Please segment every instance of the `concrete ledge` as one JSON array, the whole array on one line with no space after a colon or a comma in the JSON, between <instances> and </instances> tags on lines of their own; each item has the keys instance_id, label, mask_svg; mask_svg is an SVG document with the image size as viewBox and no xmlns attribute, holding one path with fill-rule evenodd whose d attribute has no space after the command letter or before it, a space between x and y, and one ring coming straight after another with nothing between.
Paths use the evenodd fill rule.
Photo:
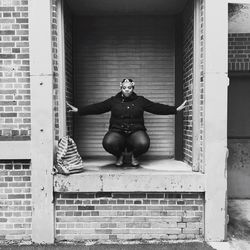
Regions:
<instances>
[{"instance_id":1,"label":"concrete ledge","mask_svg":"<svg viewBox=\"0 0 250 250\"><path fill-rule=\"evenodd\" d=\"M159 161L147 161L147 163L142 163L140 168L130 168L126 166L123 168L116 168L112 163L103 161L101 162L94 161L86 163L86 171L82 173L68 176L60 175L56 175L54 178L54 191L57 192L205 192L205 177L202 173L192 172L191 167L182 162L171 160L161 160Z\"/></svg>"}]
</instances>

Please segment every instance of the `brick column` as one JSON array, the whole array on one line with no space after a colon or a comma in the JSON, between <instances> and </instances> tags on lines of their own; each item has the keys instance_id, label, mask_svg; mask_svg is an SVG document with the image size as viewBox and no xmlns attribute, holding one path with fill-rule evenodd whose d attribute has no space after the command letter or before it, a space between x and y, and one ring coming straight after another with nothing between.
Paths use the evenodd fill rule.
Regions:
<instances>
[{"instance_id":1,"label":"brick column","mask_svg":"<svg viewBox=\"0 0 250 250\"><path fill-rule=\"evenodd\" d=\"M227 89L228 85L227 68L227 48L228 26L228 2L224 0L219 1L213 0L206 0L205 3L205 60L204 66L205 84L205 114L204 118L205 132L205 143L204 154L206 182L205 205L205 239L209 241L221 241L225 240L226 232L226 213L227 169Z\"/></svg>"}]
</instances>

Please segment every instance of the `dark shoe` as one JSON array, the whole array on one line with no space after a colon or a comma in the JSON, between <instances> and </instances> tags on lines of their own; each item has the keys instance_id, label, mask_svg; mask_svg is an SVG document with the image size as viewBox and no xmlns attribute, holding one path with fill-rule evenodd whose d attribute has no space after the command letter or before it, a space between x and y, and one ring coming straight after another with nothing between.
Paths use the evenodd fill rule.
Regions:
<instances>
[{"instance_id":1,"label":"dark shoe","mask_svg":"<svg viewBox=\"0 0 250 250\"><path fill-rule=\"evenodd\" d=\"M131 164L134 168L135 167L139 166L139 162L137 158L132 154L131 159Z\"/></svg>"},{"instance_id":2,"label":"dark shoe","mask_svg":"<svg viewBox=\"0 0 250 250\"><path fill-rule=\"evenodd\" d=\"M121 156L117 158L117 160L115 164L118 168L119 167L123 165L124 156L122 154Z\"/></svg>"}]
</instances>

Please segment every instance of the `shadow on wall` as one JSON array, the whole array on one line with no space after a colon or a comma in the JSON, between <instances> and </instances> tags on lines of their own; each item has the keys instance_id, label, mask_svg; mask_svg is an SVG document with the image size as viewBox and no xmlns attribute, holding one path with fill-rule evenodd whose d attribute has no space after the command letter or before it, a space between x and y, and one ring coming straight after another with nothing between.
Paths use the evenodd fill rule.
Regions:
<instances>
[{"instance_id":1,"label":"shadow on wall","mask_svg":"<svg viewBox=\"0 0 250 250\"><path fill-rule=\"evenodd\" d=\"M250 33L250 4L229 4L229 13L228 11L229 17L229 33Z\"/></svg>"},{"instance_id":2,"label":"shadow on wall","mask_svg":"<svg viewBox=\"0 0 250 250\"><path fill-rule=\"evenodd\" d=\"M250 199L246 200L229 200L228 203L228 212L229 216L228 231L228 236L229 240L231 240L235 238L250 241Z\"/></svg>"}]
</instances>

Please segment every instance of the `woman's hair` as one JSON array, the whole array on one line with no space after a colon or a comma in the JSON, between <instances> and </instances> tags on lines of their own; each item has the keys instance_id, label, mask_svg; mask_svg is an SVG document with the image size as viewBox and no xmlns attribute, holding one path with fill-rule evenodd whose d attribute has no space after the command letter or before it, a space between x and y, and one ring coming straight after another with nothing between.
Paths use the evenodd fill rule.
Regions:
<instances>
[{"instance_id":1,"label":"woman's hair","mask_svg":"<svg viewBox=\"0 0 250 250\"><path fill-rule=\"evenodd\" d=\"M123 84L126 80L127 80L132 83L133 82L135 82L133 80L128 78L124 78L122 81Z\"/></svg>"}]
</instances>

